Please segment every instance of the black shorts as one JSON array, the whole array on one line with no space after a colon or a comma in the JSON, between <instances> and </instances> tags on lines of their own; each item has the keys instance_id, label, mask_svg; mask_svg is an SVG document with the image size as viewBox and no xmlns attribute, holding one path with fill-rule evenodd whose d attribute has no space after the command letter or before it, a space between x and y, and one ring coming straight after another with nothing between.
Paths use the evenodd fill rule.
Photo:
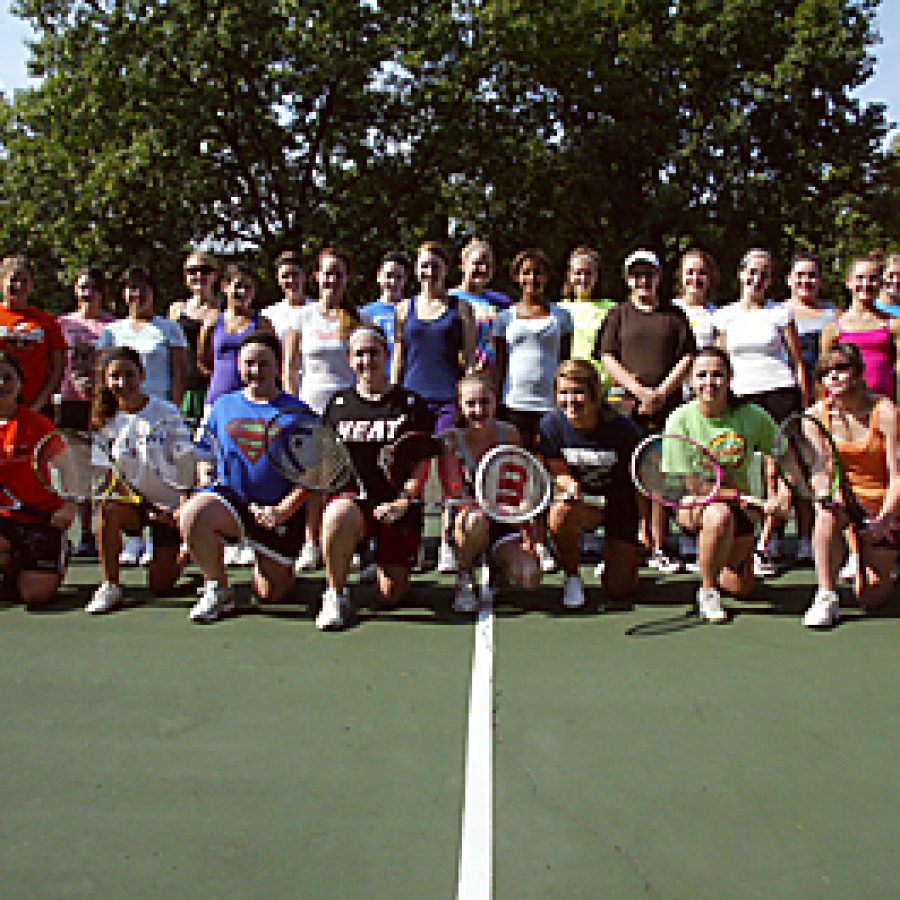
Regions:
<instances>
[{"instance_id":1,"label":"black shorts","mask_svg":"<svg viewBox=\"0 0 900 900\"><path fill-rule=\"evenodd\" d=\"M180 548L182 542L179 530L173 525L154 519L154 506L143 500L136 508L140 524L140 529L133 531L129 529L126 533L136 533L149 526L154 547Z\"/></svg>"},{"instance_id":2,"label":"black shorts","mask_svg":"<svg viewBox=\"0 0 900 900\"><path fill-rule=\"evenodd\" d=\"M53 407L53 421L57 428L86 431L89 429L91 404L89 400L62 400L60 404Z\"/></svg>"},{"instance_id":3,"label":"black shorts","mask_svg":"<svg viewBox=\"0 0 900 900\"><path fill-rule=\"evenodd\" d=\"M802 411L802 394L799 387L788 387L741 396L739 401L752 403L761 407L779 424L792 414Z\"/></svg>"},{"instance_id":4,"label":"black shorts","mask_svg":"<svg viewBox=\"0 0 900 900\"><path fill-rule=\"evenodd\" d=\"M518 430L524 449L533 450L537 443L540 421L547 413L521 410L515 410L503 405L498 414L498 418L511 424Z\"/></svg>"},{"instance_id":5,"label":"black shorts","mask_svg":"<svg viewBox=\"0 0 900 900\"><path fill-rule=\"evenodd\" d=\"M0 534L10 545L11 569L20 572L43 572L64 575L67 566L69 553L69 543L65 532L51 525L40 523L36 524L19 522L10 516L0 515Z\"/></svg>"},{"instance_id":6,"label":"black shorts","mask_svg":"<svg viewBox=\"0 0 900 900\"><path fill-rule=\"evenodd\" d=\"M249 509L249 505L232 490L221 485L209 489L232 514L240 527L241 533L240 539L245 541L258 552L285 566L292 566L301 551L305 538L306 507L302 506L283 524L275 528L269 528L259 524Z\"/></svg>"}]
</instances>

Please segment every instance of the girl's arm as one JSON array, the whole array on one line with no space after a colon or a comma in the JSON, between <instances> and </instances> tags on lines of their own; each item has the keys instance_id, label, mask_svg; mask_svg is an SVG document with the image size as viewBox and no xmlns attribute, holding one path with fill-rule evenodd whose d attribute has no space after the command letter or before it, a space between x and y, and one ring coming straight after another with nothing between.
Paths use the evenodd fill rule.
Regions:
<instances>
[{"instance_id":1,"label":"girl's arm","mask_svg":"<svg viewBox=\"0 0 900 900\"><path fill-rule=\"evenodd\" d=\"M679 360L656 390L660 395L663 401L671 395L675 390L679 388L690 370L694 357L692 354L687 354Z\"/></svg>"},{"instance_id":2,"label":"girl's arm","mask_svg":"<svg viewBox=\"0 0 900 900\"><path fill-rule=\"evenodd\" d=\"M188 364L187 347L169 347L170 378L171 382L170 395L171 401L180 409L183 401L187 376Z\"/></svg>"},{"instance_id":3,"label":"girl's arm","mask_svg":"<svg viewBox=\"0 0 900 900\"><path fill-rule=\"evenodd\" d=\"M820 356L826 353L838 342L839 328L838 321L828 323L824 326L820 336L820 343L819 352Z\"/></svg>"},{"instance_id":4,"label":"girl's arm","mask_svg":"<svg viewBox=\"0 0 900 900\"><path fill-rule=\"evenodd\" d=\"M408 310L408 300L402 300L395 308L394 340L391 367L391 383L395 385L402 385L404 364L403 341L404 327Z\"/></svg>"},{"instance_id":5,"label":"girl's arm","mask_svg":"<svg viewBox=\"0 0 900 900\"><path fill-rule=\"evenodd\" d=\"M218 314L210 314L205 318L198 335L198 341L196 353L197 369L211 379L213 371L212 334Z\"/></svg>"},{"instance_id":6,"label":"girl's arm","mask_svg":"<svg viewBox=\"0 0 900 900\"><path fill-rule=\"evenodd\" d=\"M898 392L900 389L900 318L896 317L891 317L889 326L893 339L895 351L895 360L894 364L895 380L895 397L900 396Z\"/></svg>"},{"instance_id":7,"label":"girl's arm","mask_svg":"<svg viewBox=\"0 0 900 900\"><path fill-rule=\"evenodd\" d=\"M795 324L792 319L782 331L784 342L793 365L796 379L802 395L802 403L805 408L809 404L811 387L808 382L806 368L803 363L799 336Z\"/></svg>"},{"instance_id":8,"label":"girl's arm","mask_svg":"<svg viewBox=\"0 0 900 900\"><path fill-rule=\"evenodd\" d=\"M600 361L604 369L610 377L614 381L639 400L644 401L649 401L653 394L652 390L646 387L610 353L602 353Z\"/></svg>"},{"instance_id":9,"label":"girl's arm","mask_svg":"<svg viewBox=\"0 0 900 900\"><path fill-rule=\"evenodd\" d=\"M177 321L181 312L184 301L180 301L176 300L170 305L169 309L168 318L174 321Z\"/></svg>"},{"instance_id":10,"label":"girl's arm","mask_svg":"<svg viewBox=\"0 0 900 900\"><path fill-rule=\"evenodd\" d=\"M467 301L458 300L463 336L463 368L465 373L475 370L476 363L477 337L475 320L471 305Z\"/></svg>"},{"instance_id":11,"label":"girl's arm","mask_svg":"<svg viewBox=\"0 0 900 900\"><path fill-rule=\"evenodd\" d=\"M284 391L295 396L299 396L300 377L302 365L302 334L294 328L288 328L285 335L283 351L282 380L282 386Z\"/></svg>"},{"instance_id":12,"label":"girl's arm","mask_svg":"<svg viewBox=\"0 0 900 900\"><path fill-rule=\"evenodd\" d=\"M39 411L51 402L53 397L59 390L65 369L66 355L66 350L53 350L49 352L47 377L43 387L31 405L32 410Z\"/></svg>"},{"instance_id":13,"label":"girl's arm","mask_svg":"<svg viewBox=\"0 0 900 900\"><path fill-rule=\"evenodd\" d=\"M879 406L878 426L884 437L887 469L888 473L888 485L881 508L876 520L887 520L896 515L900 509L900 467L897 456L898 451L897 440L900 411L896 406L888 401L883 401Z\"/></svg>"}]
</instances>

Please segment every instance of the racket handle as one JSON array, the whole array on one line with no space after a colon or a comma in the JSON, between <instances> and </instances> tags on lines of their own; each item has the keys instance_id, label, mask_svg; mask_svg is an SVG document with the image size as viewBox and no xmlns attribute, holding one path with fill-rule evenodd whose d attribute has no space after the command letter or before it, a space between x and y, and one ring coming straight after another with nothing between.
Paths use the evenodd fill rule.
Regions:
<instances>
[{"instance_id":1,"label":"racket handle","mask_svg":"<svg viewBox=\"0 0 900 900\"><path fill-rule=\"evenodd\" d=\"M566 492L556 497L557 501L568 502L578 501L590 506L597 508L605 508L606 504L606 497L602 495L583 495L576 497L572 492Z\"/></svg>"}]
</instances>

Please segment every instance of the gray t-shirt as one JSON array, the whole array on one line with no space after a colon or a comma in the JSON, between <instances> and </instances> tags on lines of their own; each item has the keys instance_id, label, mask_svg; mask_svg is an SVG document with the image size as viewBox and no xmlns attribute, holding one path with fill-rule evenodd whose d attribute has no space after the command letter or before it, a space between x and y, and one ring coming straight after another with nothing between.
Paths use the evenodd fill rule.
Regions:
<instances>
[{"instance_id":1,"label":"gray t-shirt","mask_svg":"<svg viewBox=\"0 0 900 900\"><path fill-rule=\"evenodd\" d=\"M187 348L187 341L181 326L176 322L160 316L154 316L150 321L141 323L141 327L136 328L133 319L127 318L109 323L100 334L97 344L98 350L121 346L131 347L140 355L145 373L144 390L147 395L171 401L171 348Z\"/></svg>"},{"instance_id":2,"label":"gray t-shirt","mask_svg":"<svg viewBox=\"0 0 900 900\"><path fill-rule=\"evenodd\" d=\"M562 339L573 334L573 322L569 312L555 304L550 304L550 316L525 319L518 317L516 307L501 311L494 322L494 338L505 340L507 348L507 368L502 401L509 409L545 413L554 409L553 380L560 361Z\"/></svg>"}]
</instances>

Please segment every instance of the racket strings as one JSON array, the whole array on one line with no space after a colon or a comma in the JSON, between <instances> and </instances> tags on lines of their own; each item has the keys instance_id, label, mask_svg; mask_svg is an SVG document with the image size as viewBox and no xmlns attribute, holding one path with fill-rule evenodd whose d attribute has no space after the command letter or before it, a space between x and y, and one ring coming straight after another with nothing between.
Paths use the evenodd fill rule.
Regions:
<instances>
[{"instance_id":1,"label":"racket strings","mask_svg":"<svg viewBox=\"0 0 900 900\"><path fill-rule=\"evenodd\" d=\"M691 441L679 435L661 435L646 441L639 449L633 461L632 468L633 479L641 492L653 499L673 506L698 504L713 496L721 485L720 470L714 459Z\"/></svg>"},{"instance_id":2,"label":"racket strings","mask_svg":"<svg viewBox=\"0 0 900 900\"><path fill-rule=\"evenodd\" d=\"M773 454L783 476L796 493L808 499L829 499L836 493L841 477L840 459L831 438L824 426L815 419L808 416L796 416L788 419L779 430L776 436Z\"/></svg>"}]
</instances>

